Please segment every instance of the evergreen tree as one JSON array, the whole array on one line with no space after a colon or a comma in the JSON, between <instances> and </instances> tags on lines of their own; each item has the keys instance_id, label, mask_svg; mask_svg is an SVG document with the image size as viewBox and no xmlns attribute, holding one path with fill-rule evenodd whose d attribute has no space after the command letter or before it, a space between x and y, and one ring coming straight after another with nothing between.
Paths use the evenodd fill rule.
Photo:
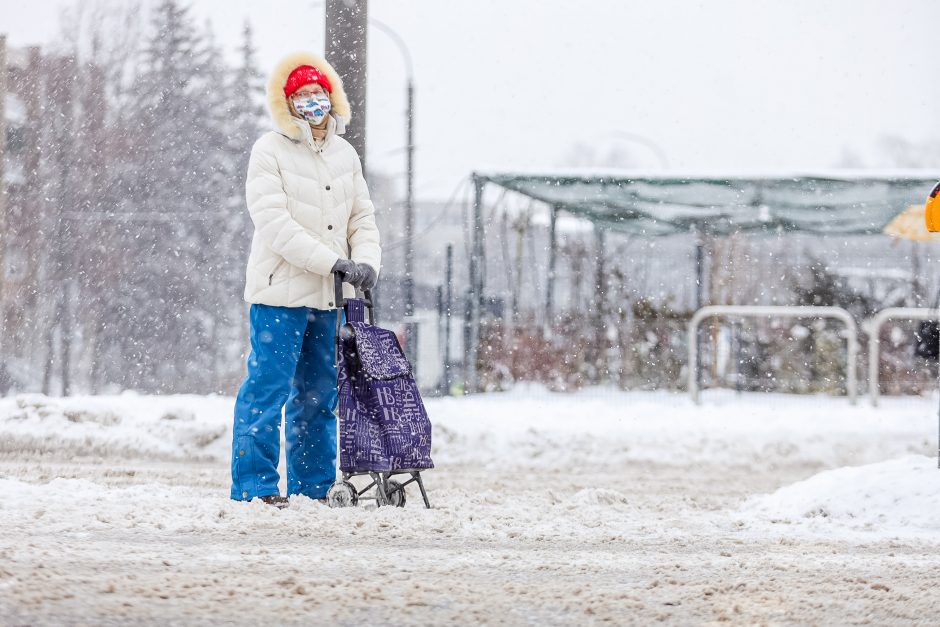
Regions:
<instances>
[{"instance_id":1,"label":"evergreen tree","mask_svg":"<svg viewBox=\"0 0 940 627\"><path fill-rule=\"evenodd\" d=\"M216 303L206 297L214 293L215 269L211 262L214 224L220 222L220 176L224 147L224 115L216 106L224 89L219 51L210 37L199 36L187 9L174 0L162 0L153 13L150 32L134 82L129 108L123 124L134 151L125 167L129 208L138 218L125 233L127 249L133 250L134 263L127 267L120 320L122 352L141 367L127 370L123 386L152 389L154 384L202 389L211 384L213 369L211 337Z\"/></svg>"},{"instance_id":2,"label":"evergreen tree","mask_svg":"<svg viewBox=\"0 0 940 627\"><path fill-rule=\"evenodd\" d=\"M219 226L216 248L219 252L219 276L224 278L217 283L219 311L226 313L216 318L221 328L215 335L217 359L221 360L218 369L221 375L229 374L229 381L239 378L243 373L243 352L246 348L247 308L243 300L244 274L253 228L245 203L244 183L251 146L263 132L263 121L267 118L263 102L264 87L262 74L257 67L251 27L247 21L243 26L238 66L228 74L225 92L226 135L225 166L223 179L224 211L225 218Z\"/></svg>"},{"instance_id":3,"label":"evergreen tree","mask_svg":"<svg viewBox=\"0 0 940 627\"><path fill-rule=\"evenodd\" d=\"M35 387L58 393L71 378L75 390L102 392L131 388L146 392L231 392L243 374L247 307L242 299L245 263L253 229L245 206L244 183L250 147L266 128L261 73L257 70L250 27L245 26L237 63L228 67L208 25L198 29L181 0L161 0L142 21L129 9L103 14L100 20L72 20L67 49L48 57L50 72L36 73L36 112L29 117L30 151L24 158L36 175L20 193L29 206L29 224L19 226L31 264L20 301L24 319L10 344L22 372L34 372ZM137 36L137 23L146 24L144 35Z\"/></svg>"}]
</instances>

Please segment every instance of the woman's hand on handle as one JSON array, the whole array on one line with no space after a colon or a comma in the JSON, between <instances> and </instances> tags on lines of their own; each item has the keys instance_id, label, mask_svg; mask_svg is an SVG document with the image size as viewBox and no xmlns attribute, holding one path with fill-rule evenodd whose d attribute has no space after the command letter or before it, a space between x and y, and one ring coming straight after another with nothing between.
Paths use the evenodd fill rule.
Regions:
<instances>
[{"instance_id":1,"label":"woman's hand on handle","mask_svg":"<svg viewBox=\"0 0 940 627\"><path fill-rule=\"evenodd\" d=\"M337 259L330 272L338 272L343 281L350 284L358 290L371 290L376 284L378 277L373 267L366 263L357 263L349 259Z\"/></svg>"},{"instance_id":2,"label":"woman's hand on handle","mask_svg":"<svg viewBox=\"0 0 940 627\"><path fill-rule=\"evenodd\" d=\"M332 271L340 274L343 281L352 284L356 289L365 290L370 290L375 287L377 280L377 273L369 264L358 264L350 260L339 258L333 266Z\"/></svg>"},{"instance_id":3,"label":"woman's hand on handle","mask_svg":"<svg viewBox=\"0 0 940 627\"><path fill-rule=\"evenodd\" d=\"M377 275L376 270L369 265L364 263L356 264L362 275L361 283L357 287L364 291L373 289L377 282Z\"/></svg>"},{"instance_id":4,"label":"woman's hand on handle","mask_svg":"<svg viewBox=\"0 0 940 627\"><path fill-rule=\"evenodd\" d=\"M357 287L361 277L361 271L355 262L341 258L336 261L331 270L331 272L335 272L339 273L343 281L352 284Z\"/></svg>"}]
</instances>

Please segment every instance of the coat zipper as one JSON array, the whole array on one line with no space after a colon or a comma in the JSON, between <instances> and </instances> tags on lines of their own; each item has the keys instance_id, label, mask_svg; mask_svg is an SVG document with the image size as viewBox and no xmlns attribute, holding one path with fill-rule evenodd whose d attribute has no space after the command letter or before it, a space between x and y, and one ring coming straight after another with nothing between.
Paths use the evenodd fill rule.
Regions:
<instances>
[{"instance_id":1,"label":"coat zipper","mask_svg":"<svg viewBox=\"0 0 940 627\"><path fill-rule=\"evenodd\" d=\"M273 277L276 272L285 261L283 258L282 258L271 272L269 276L269 286L272 285Z\"/></svg>"}]
</instances>

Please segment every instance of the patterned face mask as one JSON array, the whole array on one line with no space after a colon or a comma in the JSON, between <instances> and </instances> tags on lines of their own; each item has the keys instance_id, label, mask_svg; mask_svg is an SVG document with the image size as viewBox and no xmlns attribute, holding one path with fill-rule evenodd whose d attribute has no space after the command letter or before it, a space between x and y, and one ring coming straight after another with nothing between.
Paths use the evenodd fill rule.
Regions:
<instances>
[{"instance_id":1,"label":"patterned face mask","mask_svg":"<svg viewBox=\"0 0 940 627\"><path fill-rule=\"evenodd\" d=\"M301 96L293 99L294 106L298 113L307 121L315 125L319 125L330 111L331 105L328 95L323 94L321 95Z\"/></svg>"}]
</instances>

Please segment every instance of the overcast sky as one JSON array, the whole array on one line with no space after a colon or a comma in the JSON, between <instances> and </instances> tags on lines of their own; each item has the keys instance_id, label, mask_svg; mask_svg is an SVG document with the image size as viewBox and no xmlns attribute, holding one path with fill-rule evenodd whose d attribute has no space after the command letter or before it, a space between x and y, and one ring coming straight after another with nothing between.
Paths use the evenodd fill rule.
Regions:
<instances>
[{"instance_id":1,"label":"overcast sky","mask_svg":"<svg viewBox=\"0 0 940 627\"><path fill-rule=\"evenodd\" d=\"M934 0L626 1L486 0L372 0L369 14L396 30L407 41L414 61L416 88L417 193L420 199L445 198L471 170L555 169L572 164L577 141L596 145L602 154L620 146L639 167L657 168L661 161L653 151L630 139L609 139L613 132L642 135L660 147L672 169L798 170L838 166L847 147L862 156L867 165L887 166L873 149L878 138L888 133L915 141L940 140L940 56L936 51L940 4ZM267 71L284 52L306 48L322 53L324 42L323 3L314 1L198 0L189 3L199 18L212 20L220 43L234 51L244 19L253 23L261 65ZM404 171L404 65L397 49L383 32L370 30L368 131L370 167L394 174ZM14 46L49 42L57 33L58 7L70 2L24 3L20 0L0 0L0 29Z\"/></svg>"}]
</instances>

